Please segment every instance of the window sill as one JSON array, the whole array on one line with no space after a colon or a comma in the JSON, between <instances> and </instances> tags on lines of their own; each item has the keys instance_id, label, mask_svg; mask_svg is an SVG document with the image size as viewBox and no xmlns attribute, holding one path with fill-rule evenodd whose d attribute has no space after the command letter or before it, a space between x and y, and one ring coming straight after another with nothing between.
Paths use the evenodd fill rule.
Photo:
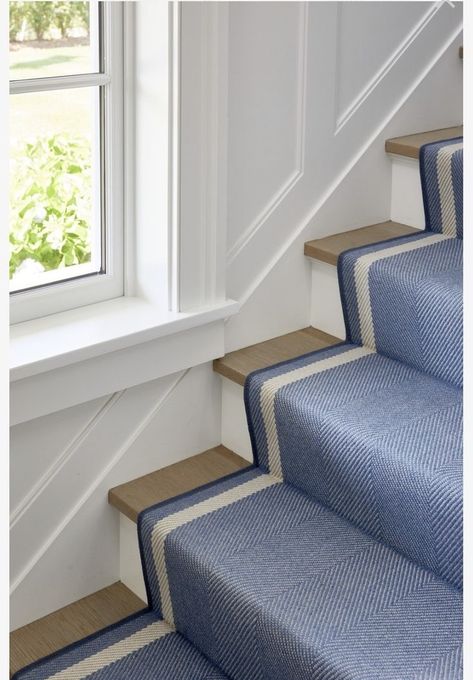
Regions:
<instances>
[{"instance_id":1,"label":"window sill","mask_svg":"<svg viewBox=\"0 0 473 680\"><path fill-rule=\"evenodd\" d=\"M11 327L10 372L12 382L80 361L179 332L228 317L237 311L238 303L232 300L190 313L181 313L160 310L138 298L120 298L17 324Z\"/></svg>"},{"instance_id":2,"label":"window sill","mask_svg":"<svg viewBox=\"0 0 473 680\"><path fill-rule=\"evenodd\" d=\"M12 425L150 380L211 360L223 354L223 320L238 311L238 303L231 300L189 313L179 313L160 310L138 298L120 298L88 306L11 326L10 366Z\"/></svg>"}]
</instances>

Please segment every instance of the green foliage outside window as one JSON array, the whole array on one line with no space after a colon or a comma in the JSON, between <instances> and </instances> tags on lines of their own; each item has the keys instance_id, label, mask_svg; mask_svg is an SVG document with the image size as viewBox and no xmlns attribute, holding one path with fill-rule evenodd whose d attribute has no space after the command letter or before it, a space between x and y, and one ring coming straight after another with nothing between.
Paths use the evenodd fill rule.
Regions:
<instances>
[{"instance_id":1,"label":"green foliage outside window","mask_svg":"<svg viewBox=\"0 0 473 680\"><path fill-rule=\"evenodd\" d=\"M32 30L38 40L44 40L53 28L58 28L63 38L67 37L69 30L75 26L80 26L89 31L89 2L85 0L41 1L36 0L27 2L15 1L9 3L10 20L9 27L9 33L10 41L15 41L18 37L19 33L26 28Z\"/></svg>"},{"instance_id":2,"label":"green foliage outside window","mask_svg":"<svg viewBox=\"0 0 473 680\"><path fill-rule=\"evenodd\" d=\"M10 185L10 278L24 274L31 274L91 262L91 225L93 221L91 150L90 140L78 129L74 136L69 133L54 134L46 130L41 134L30 134L27 144L30 117L32 130L36 129L34 124L35 112L25 100L23 108L17 107L18 121L15 137L22 142L13 141L11 152ZM56 39L59 31L66 44L74 45L74 40L70 36L73 29L81 28L89 31L89 1L14 1L9 3L10 20L9 35L11 42L22 41L11 46L15 58L10 66L13 77L22 77L37 64L41 64L41 76L47 76L45 62L80 58L79 54L57 53ZM74 130L74 125L68 122L68 102L65 98L65 127ZM39 118L45 115L43 103L39 110ZM29 43L33 39L44 41L42 45ZM31 56L31 50L36 50L42 57ZM27 56L21 58L23 47Z\"/></svg>"},{"instance_id":3,"label":"green foliage outside window","mask_svg":"<svg viewBox=\"0 0 473 680\"><path fill-rule=\"evenodd\" d=\"M41 137L28 144L13 162L11 178L10 255L10 278L19 269L32 264L39 271L53 270L61 267L89 262L91 255L90 233L92 185L90 144L82 138L75 139L64 135L55 135L50 137Z\"/></svg>"},{"instance_id":4,"label":"green foliage outside window","mask_svg":"<svg viewBox=\"0 0 473 680\"><path fill-rule=\"evenodd\" d=\"M14 41L19 33L22 29L25 21L26 21L26 10L24 6L26 4L23 2L10 2L9 7L9 37L10 41Z\"/></svg>"},{"instance_id":5,"label":"green foliage outside window","mask_svg":"<svg viewBox=\"0 0 473 680\"><path fill-rule=\"evenodd\" d=\"M66 0L62 2L54 2L55 8L54 7L55 15L55 23L61 32L61 37L66 39L69 30L73 25L76 14L74 5L77 3Z\"/></svg>"},{"instance_id":6,"label":"green foliage outside window","mask_svg":"<svg viewBox=\"0 0 473 680\"><path fill-rule=\"evenodd\" d=\"M54 4L49 1L44 1L34 0L36 1L26 3L26 15L27 21L34 31L38 40L43 40L48 29L53 24L54 16Z\"/></svg>"}]
</instances>

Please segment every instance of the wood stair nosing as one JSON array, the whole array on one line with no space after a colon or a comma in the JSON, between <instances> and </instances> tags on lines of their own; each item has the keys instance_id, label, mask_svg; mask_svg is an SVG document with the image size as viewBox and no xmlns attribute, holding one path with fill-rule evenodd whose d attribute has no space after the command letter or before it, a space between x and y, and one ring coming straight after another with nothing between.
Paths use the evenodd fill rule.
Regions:
<instances>
[{"instance_id":1,"label":"wood stair nosing","mask_svg":"<svg viewBox=\"0 0 473 680\"><path fill-rule=\"evenodd\" d=\"M367 245L374 244L394 238L412 234L420 231L414 227L391 221L387 221L335 234L319 239L312 240L305 243L304 248L304 254L314 259L336 266L338 261L338 257L343 251Z\"/></svg>"},{"instance_id":2,"label":"wood stair nosing","mask_svg":"<svg viewBox=\"0 0 473 680\"><path fill-rule=\"evenodd\" d=\"M421 146L425 144L445 140L452 139L463 135L463 125L457 126L402 136L386 140L385 145L386 152L411 158L418 159Z\"/></svg>"},{"instance_id":3,"label":"wood stair nosing","mask_svg":"<svg viewBox=\"0 0 473 680\"><path fill-rule=\"evenodd\" d=\"M20 669L77 641L145 608L146 604L121 582L117 582L14 631L10 635L10 677Z\"/></svg>"},{"instance_id":4,"label":"wood stair nosing","mask_svg":"<svg viewBox=\"0 0 473 680\"><path fill-rule=\"evenodd\" d=\"M213 365L216 372L240 385L244 385L247 376L252 372L302 355L320 349L339 343L341 339L312 327L308 327L231 352L214 361Z\"/></svg>"},{"instance_id":5,"label":"wood stair nosing","mask_svg":"<svg viewBox=\"0 0 473 680\"><path fill-rule=\"evenodd\" d=\"M215 481L227 475L249 466L249 462L222 445L213 448L110 489L108 495L108 502L135 523L139 514L144 509L197 488L210 482Z\"/></svg>"}]
</instances>

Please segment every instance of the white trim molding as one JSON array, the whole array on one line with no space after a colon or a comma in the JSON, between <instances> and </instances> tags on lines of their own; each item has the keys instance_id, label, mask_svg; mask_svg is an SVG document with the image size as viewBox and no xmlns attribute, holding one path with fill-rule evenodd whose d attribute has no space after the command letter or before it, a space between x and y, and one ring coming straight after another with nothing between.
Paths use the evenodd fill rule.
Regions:
<instances>
[{"instance_id":1,"label":"white trim molding","mask_svg":"<svg viewBox=\"0 0 473 680\"><path fill-rule=\"evenodd\" d=\"M179 193L180 197L178 254L179 264L179 309L184 312L203 305L218 303L225 298L225 269L227 154L228 16L228 3L193 2L180 4L180 44L179 120L180 124L179 155Z\"/></svg>"},{"instance_id":2,"label":"white trim molding","mask_svg":"<svg viewBox=\"0 0 473 680\"><path fill-rule=\"evenodd\" d=\"M14 529L15 526L21 519L33 506L36 501L48 488L59 473L75 454L82 444L90 435L95 428L99 425L102 420L121 398L125 394L125 390L115 393L105 401L85 424L77 434L68 444L58 457L54 460L12 510L10 514L10 530Z\"/></svg>"},{"instance_id":3,"label":"white trim molding","mask_svg":"<svg viewBox=\"0 0 473 680\"><path fill-rule=\"evenodd\" d=\"M170 201L172 149L170 132L173 133L172 85L175 69L173 47L172 9L175 3L157 2L153 0L142 0L138 2L127 2L125 17L133 27L133 45L132 62L125 62L126 92L126 114L133 122L127 146L132 166L128 165L133 186L133 195L127 211L128 228L126 270L126 295L133 295L162 309L169 310L170 286L171 210Z\"/></svg>"},{"instance_id":4,"label":"white trim molding","mask_svg":"<svg viewBox=\"0 0 473 680\"><path fill-rule=\"evenodd\" d=\"M62 317L62 322L52 327L48 319L41 319L16 326L12 344L11 399L11 424L14 425L136 385L218 358L224 354L224 320L239 309L237 303L230 301L192 313L167 312L157 325L158 316L154 307L138 300L122 299L97 305L96 316L81 318L79 310L71 310L56 317Z\"/></svg>"},{"instance_id":5,"label":"white trim molding","mask_svg":"<svg viewBox=\"0 0 473 680\"><path fill-rule=\"evenodd\" d=\"M373 92L382 82L398 61L420 35L444 4L443 0L441 0L432 4L417 23L386 60L371 79L346 108L340 112L338 98L338 89L337 92L337 97L335 131L335 137L340 132L362 105L366 102ZM340 37L340 14L343 10L339 3L337 9L337 71L339 68L340 62L339 53L343 46ZM339 72L336 79L338 83L340 79Z\"/></svg>"},{"instance_id":6,"label":"white trim molding","mask_svg":"<svg viewBox=\"0 0 473 680\"><path fill-rule=\"evenodd\" d=\"M227 251L226 259L228 266L232 264L253 238L264 226L267 221L294 188L304 175L304 163L305 157L307 77L308 34L309 12L309 2L301 2L299 12L297 74L297 96L296 135L294 151L294 166L285 181L275 191L265 206Z\"/></svg>"},{"instance_id":7,"label":"white trim molding","mask_svg":"<svg viewBox=\"0 0 473 680\"><path fill-rule=\"evenodd\" d=\"M169 72L168 105L169 109L168 116L169 123L168 134L168 170L169 174L168 185L169 214L168 221L168 302L170 310L178 311L180 307L180 262L179 258L180 250L180 81L181 59L180 55L181 35L181 4L175 0L169 3Z\"/></svg>"}]
</instances>

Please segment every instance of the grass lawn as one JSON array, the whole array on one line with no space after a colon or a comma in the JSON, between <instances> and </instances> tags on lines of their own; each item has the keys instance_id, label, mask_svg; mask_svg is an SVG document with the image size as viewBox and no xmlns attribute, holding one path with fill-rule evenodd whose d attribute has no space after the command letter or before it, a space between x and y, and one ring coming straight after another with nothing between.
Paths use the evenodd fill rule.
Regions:
<instances>
[{"instance_id":1,"label":"grass lawn","mask_svg":"<svg viewBox=\"0 0 473 680\"><path fill-rule=\"evenodd\" d=\"M10 132L12 140L12 152L25 141L39 135L67 131L75 135L90 137L91 131L91 119L93 108L93 88L15 95L10 98ZM90 46L83 44L84 40L69 40L67 41L34 41L23 43L14 43L10 51L10 78L17 80L28 78L48 77L75 73L90 72L91 68Z\"/></svg>"},{"instance_id":2,"label":"grass lawn","mask_svg":"<svg viewBox=\"0 0 473 680\"><path fill-rule=\"evenodd\" d=\"M10 44L10 79L20 79L74 74L91 72L93 69L92 65L91 50L85 39L69 39L65 40L52 40L19 42Z\"/></svg>"}]
</instances>

